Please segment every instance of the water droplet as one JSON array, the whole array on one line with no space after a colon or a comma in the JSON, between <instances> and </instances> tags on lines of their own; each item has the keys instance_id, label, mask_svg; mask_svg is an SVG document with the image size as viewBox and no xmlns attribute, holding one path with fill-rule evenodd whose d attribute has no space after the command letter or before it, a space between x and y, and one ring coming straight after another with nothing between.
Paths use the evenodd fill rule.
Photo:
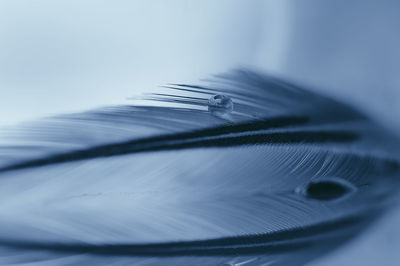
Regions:
<instances>
[{"instance_id":1,"label":"water droplet","mask_svg":"<svg viewBox=\"0 0 400 266\"><path fill-rule=\"evenodd\" d=\"M304 187L296 189L296 192L300 193L308 198L326 201L338 199L350 194L356 191L356 188L350 183L342 179L338 178L323 178L325 179L315 180L309 183Z\"/></svg>"},{"instance_id":2,"label":"water droplet","mask_svg":"<svg viewBox=\"0 0 400 266\"><path fill-rule=\"evenodd\" d=\"M211 97L208 101L208 110L212 112L231 112L233 109L233 102L231 98L225 95L218 94Z\"/></svg>"}]
</instances>

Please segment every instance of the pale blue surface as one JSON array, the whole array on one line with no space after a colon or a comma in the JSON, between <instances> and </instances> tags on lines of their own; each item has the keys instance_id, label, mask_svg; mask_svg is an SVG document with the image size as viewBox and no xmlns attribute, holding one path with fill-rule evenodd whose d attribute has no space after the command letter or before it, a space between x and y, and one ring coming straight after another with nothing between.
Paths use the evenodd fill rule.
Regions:
<instances>
[{"instance_id":1,"label":"pale blue surface","mask_svg":"<svg viewBox=\"0 0 400 266\"><path fill-rule=\"evenodd\" d=\"M81 111L105 105L131 103L126 98L144 92L153 92L159 90L157 86L173 82L192 83L211 74L219 73L241 66L249 66L274 73L310 86L315 90L323 92L350 103L365 111L394 132L400 132L399 114L400 110L400 58L399 15L400 4L394 0L375 1L371 0L334 1L308 0L299 2L295 0L213 1L146 0L140 1L57 1L1 0L0 5L0 117L0 125L16 123L48 115ZM399 216L395 213L359 241L317 265L336 265L335 258L343 265L353 265L355 259L364 265L375 265L380 262L385 265L394 265L399 259L396 251L400 245L400 234L397 228Z\"/></svg>"}]
</instances>

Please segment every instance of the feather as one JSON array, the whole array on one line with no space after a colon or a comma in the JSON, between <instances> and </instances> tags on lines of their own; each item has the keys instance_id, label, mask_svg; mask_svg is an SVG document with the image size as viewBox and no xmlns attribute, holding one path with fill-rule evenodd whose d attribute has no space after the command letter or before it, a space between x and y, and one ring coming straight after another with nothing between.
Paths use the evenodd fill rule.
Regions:
<instances>
[{"instance_id":1,"label":"feather","mask_svg":"<svg viewBox=\"0 0 400 266\"><path fill-rule=\"evenodd\" d=\"M147 94L143 99L151 101L152 106L115 106L79 113L52 117L1 130L0 153L0 264L59 265L273 265L301 265L354 237L390 206L399 181L398 141L367 117L349 106L282 80L247 70L239 70L204 81L207 85L170 84L164 87L162 93Z\"/></svg>"}]
</instances>

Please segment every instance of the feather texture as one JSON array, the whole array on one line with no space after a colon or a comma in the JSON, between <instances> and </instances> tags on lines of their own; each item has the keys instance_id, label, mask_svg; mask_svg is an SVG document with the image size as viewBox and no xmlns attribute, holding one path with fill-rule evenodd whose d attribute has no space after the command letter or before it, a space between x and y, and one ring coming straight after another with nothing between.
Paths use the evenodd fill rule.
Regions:
<instances>
[{"instance_id":1,"label":"feather texture","mask_svg":"<svg viewBox=\"0 0 400 266\"><path fill-rule=\"evenodd\" d=\"M399 176L397 140L359 112L346 105L278 79L239 69L229 74L216 76L204 86L174 84L166 86L165 92L144 96L148 100L155 101L160 106L119 106L50 118L1 130L0 163L0 263L28 263L42 265L211 265L293 265L300 265L337 246L357 234L391 204L391 196L398 186ZM215 95L223 95L233 100L233 109L210 105L209 98Z\"/></svg>"}]
</instances>

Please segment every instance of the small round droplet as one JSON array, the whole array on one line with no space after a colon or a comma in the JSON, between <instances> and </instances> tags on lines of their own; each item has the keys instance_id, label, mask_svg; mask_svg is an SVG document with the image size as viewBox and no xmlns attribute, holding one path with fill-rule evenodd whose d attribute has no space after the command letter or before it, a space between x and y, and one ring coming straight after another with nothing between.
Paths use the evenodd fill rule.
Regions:
<instances>
[{"instance_id":1,"label":"small round droplet","mask_svg":"<svg viewBox=\"0 0 400 266\"><path fill-rule=\"evenodd\" d=\"M216 112L221 113L231 112L233 109L233 102L231 98L227 96L220 94L219 94L211 97L208 101L208 110L212 112Z\"/></svg>"}]
</instances>

